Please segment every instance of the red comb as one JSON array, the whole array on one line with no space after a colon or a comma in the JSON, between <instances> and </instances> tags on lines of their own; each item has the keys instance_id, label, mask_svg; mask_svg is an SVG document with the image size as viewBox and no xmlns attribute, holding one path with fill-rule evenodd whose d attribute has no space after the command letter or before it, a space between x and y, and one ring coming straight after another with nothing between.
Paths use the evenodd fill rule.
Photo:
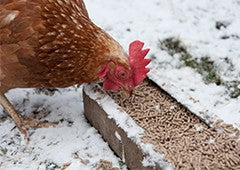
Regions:
<instances>
[{"instance_id":1,"label":"red comb","mask_svg":"<svg viewBox=\"0 0 240 170\"><path fill-rule=\"evenodd\" d=\"M133 77L134 85L136 86L146 78L147 74L147 73L151 70L145 67L150 63L151 59L145 59L144 57L146 56L150 49L149 48L145 49L142 49L144 45L144 43L140 41L136 40L137 41L132 42L129 47L129 60L130 66L133 71Z\"/></svg>"}]
</instances>

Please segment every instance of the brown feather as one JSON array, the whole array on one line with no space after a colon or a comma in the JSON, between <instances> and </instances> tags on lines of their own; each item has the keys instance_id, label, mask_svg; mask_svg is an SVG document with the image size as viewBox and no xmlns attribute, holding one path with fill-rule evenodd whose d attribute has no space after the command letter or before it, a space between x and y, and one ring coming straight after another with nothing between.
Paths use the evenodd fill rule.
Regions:
<instances>
[{"instance_id":1,"label":"brown feather","mask_svg":"<svg viewBox=\"0 0 240 170\"><path fill-rule=\"evenodd\" d=\"M1 0L0 3L0 83L0 92L3 93L12 88L45 87L64 87L76 84L81 84L86 82L90 82L98 80L98 74L101 70L101 66L108 61L113 60L122 64L128 67L128 59L121 46L110 36L104 31L95 25L89 18L88 13L82 0Z\"/></svg>"}]
</instances>

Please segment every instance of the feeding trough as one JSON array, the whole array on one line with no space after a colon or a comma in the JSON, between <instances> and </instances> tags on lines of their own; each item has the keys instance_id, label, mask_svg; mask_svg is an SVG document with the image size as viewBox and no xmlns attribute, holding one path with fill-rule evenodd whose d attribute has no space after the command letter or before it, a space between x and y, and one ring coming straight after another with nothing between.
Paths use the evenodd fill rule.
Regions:
<instances>
[{"instance_id":1,"label":"feeding trough","mask_svg":"<svg viewBox=\"0 0 240 170\"><path fill-rule=\"evenodd\" d=\"M89 121L101 134L118 156L122 158L130 169L165 169L169 168L178 169L240 169L240 153L239 130L230 125L221 126L218 122L214 126L210 127L197 116L191 112L150 80L146 80L137 87L130 98L126 98L122 92L116 93L106 93L99 85L93 84L84 87L83 97L84 97L85 116Z\"/></svg>"}]
</instances>

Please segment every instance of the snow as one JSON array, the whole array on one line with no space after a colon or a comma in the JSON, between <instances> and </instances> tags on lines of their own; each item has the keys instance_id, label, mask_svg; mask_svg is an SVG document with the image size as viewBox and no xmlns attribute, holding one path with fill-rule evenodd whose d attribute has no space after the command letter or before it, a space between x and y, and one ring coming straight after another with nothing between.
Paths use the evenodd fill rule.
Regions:
<instances>
[{"instance_id":1,"label":"snow","mask_svg":"<svg viewBox=\"0 0 240 170\"><path fill-rule=\"evenodd\" d=\"M117 131L115 133L116 138L120 141L121 141L121 137Z\"/></svg>"},{"instance_id":2,"label":"snow","mask_svg":"<svg viewBox=\"0 0 240 170\"><path fill-rule=\"evenodd\" d=\"M203 129L202 125L199 124L195 124L194 126L196 130L197 131L201 131Z\"/></svg>"},{"instance_id":3,"label":"snow","mask_svg":"<svg viewBox=\"0 0 240 170\"><path fill-rule=\"evenodd\" d=\"M82 96L82 88L69 87L69 88L63 89L51 96L47 96L43 94L37 94L31 89L15 89L8 92L7 97L10 98L18 110L23 111L28 115L37 108L39 110L46 109L50 111L46 118L40 120L58 121L62 122L56 127L42 128L29 131L30 137L30 142L27 144L22 138L16 128L12 130L15 125L10 118L3 119L7 115L0 110L0 130L0 169L14 170L29 169L29 170L36 169L52 169L49 167L63 167L64 164L70 164L68 169L94 169L94 167L101 159L109 161L113 163L113 167L119 167L120 169L121 159L117 158L109 147L95 129L88 124L83 114ZM123 166L124 170L127 167Z\"/></svg>"},{"instance_id":4,"label":"snow","mask_svg":"<svg viewBox=\"0 0 240 170\"><path fill-rule=\"evenodd\" d=\"M122 44L127 51L129 43L136 39L145 42L145 46L151 49L149 56L154 54L156 58L150 66L151 70L148 76L160 86L197 115L209 123L221 119L226 123L232 124L236 127L240 129L240 97L236 98L230 98L225 87L212 84L205 84L201 76L192 69L187 67L178 68L180 63L175 57L170 56L167 52L158 48L159 41L167 38L174 37L180 39L187 48L189 53L196 59L207 56L215 63L222 78L226 81L236 80L240 82L240 28L240 22L239 18L240 14L240 2L235 0L210 0L195 1L187 0L155 0L147 1L133 0L129 1L125 0L120 0L117 2L109 0L92 0L86 2L89 13L93 21L106 30ZM225 23L226 28L221 27L219 30L215 28L217 22ZM226 56L233 65L229 65L224 60ZM224 35L229 37L223 40Z\"/></svg>"},{"instance_id":5,"label":"snow","mask_svg":"<svg viewBox=\"0 0 240 170\"><path fill-rule=\"evenodd\" d=\"M145 46L151 48L149 56L154 54L156 58L150 66L151 70L149 77L179 101L186 106L193 112L207 121L222 119L227 123L233 124L236 127L240 128L240 97L235 99L229 98L225 87L210 84L206 85L203 81L201 76L192 69L187 67L179 68L179 62L176 56L172 57L165 51L159 49L158 44L159 40L171 37L179 38L187 48L190 54L198 59L204 56L209 56L217 65L220 73L224 80L236 80L240 81L240 28L240 1L236 0L203 0L199 1L185 0L153 0L149 1L141 0L121 0L117 1L107 0L85 0L89 14L93 21L112 35L127 51L129 43L137 39L145 42ZM32 89L16 89L12 90L7 93L8 98L13 102L17 109L25 114L29 114L33 111L38 110L45 109L51 112L45 119L52 121L62 120L62 122L58 127L43 128L29 131L31 135L29 144L25 144L24 140L19 135L18 130L12 129L15 125L12 121L0 107L0 169L44 169L48 166L61 166L66 163L70 163L68 169L92 169L97 162L101 159L105 159L111 161L115 167L119 167L119 160L113 153L94 128L89 125L83 115L83 110L81 94L81 90L72 87L61 90L53 96L39 95L35 94ZM119 114L119 126L134 126L132 121L123 114ZM215 22L221 22L226 24L226 28L215 29ZM130 131L128 135L141 134L143 130L137 129ZM146 164L155 159L155 161L162 157L161 156L144 160ZM223 61L226 56L232 63L231 70L228 64ZM120 113L112 108L111 108L113 113ZM110 102L108 98L105 102ZM224 36L229 38L223 39ZM115 114L111 117L115 118Z\"/></svg>"},{"instance_id":6,"label":"snow","mask_svg":"<svg viewBox=\"0 0 240 170\"><path fill-rule=\"evenodd\" d=\"M127 135L127 137L134 141L144 152L147 156L144 158L143 163L144 166L156 166L156 163L157 164L164 169L171 169L172 166L168 163L163 160L163 154L154 151L154 146L151 144L144 143L141 141L141 137L142 137L146 134L144 130L136 124L134 120L117 104L115 102L101 87L95 84L91 84L89 85L84 87L84 90L89 97L97 102L103 109L107 114L109 118L114 120L118 126L119 127L124 130L124 131ZM117 137L119 134L114 133Z\"/></svg>"}]
</instances>

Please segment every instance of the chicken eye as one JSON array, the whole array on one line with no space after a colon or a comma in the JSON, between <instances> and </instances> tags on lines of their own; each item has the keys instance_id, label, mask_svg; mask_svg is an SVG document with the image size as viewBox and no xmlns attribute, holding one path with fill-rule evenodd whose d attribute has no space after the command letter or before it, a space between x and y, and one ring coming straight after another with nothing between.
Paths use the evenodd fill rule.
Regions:
<instances>
[{"instance_id":1,"label":"chicken eye","mask_svg":"<svg viewBox=\"0 0 240 170\"><path fill-rule=\"evenodd\" d=\"M125 71L121 70L119 73L119 76L122 78L126 78L126 74L127 75Z\"/></svg>"}]
</instances>

